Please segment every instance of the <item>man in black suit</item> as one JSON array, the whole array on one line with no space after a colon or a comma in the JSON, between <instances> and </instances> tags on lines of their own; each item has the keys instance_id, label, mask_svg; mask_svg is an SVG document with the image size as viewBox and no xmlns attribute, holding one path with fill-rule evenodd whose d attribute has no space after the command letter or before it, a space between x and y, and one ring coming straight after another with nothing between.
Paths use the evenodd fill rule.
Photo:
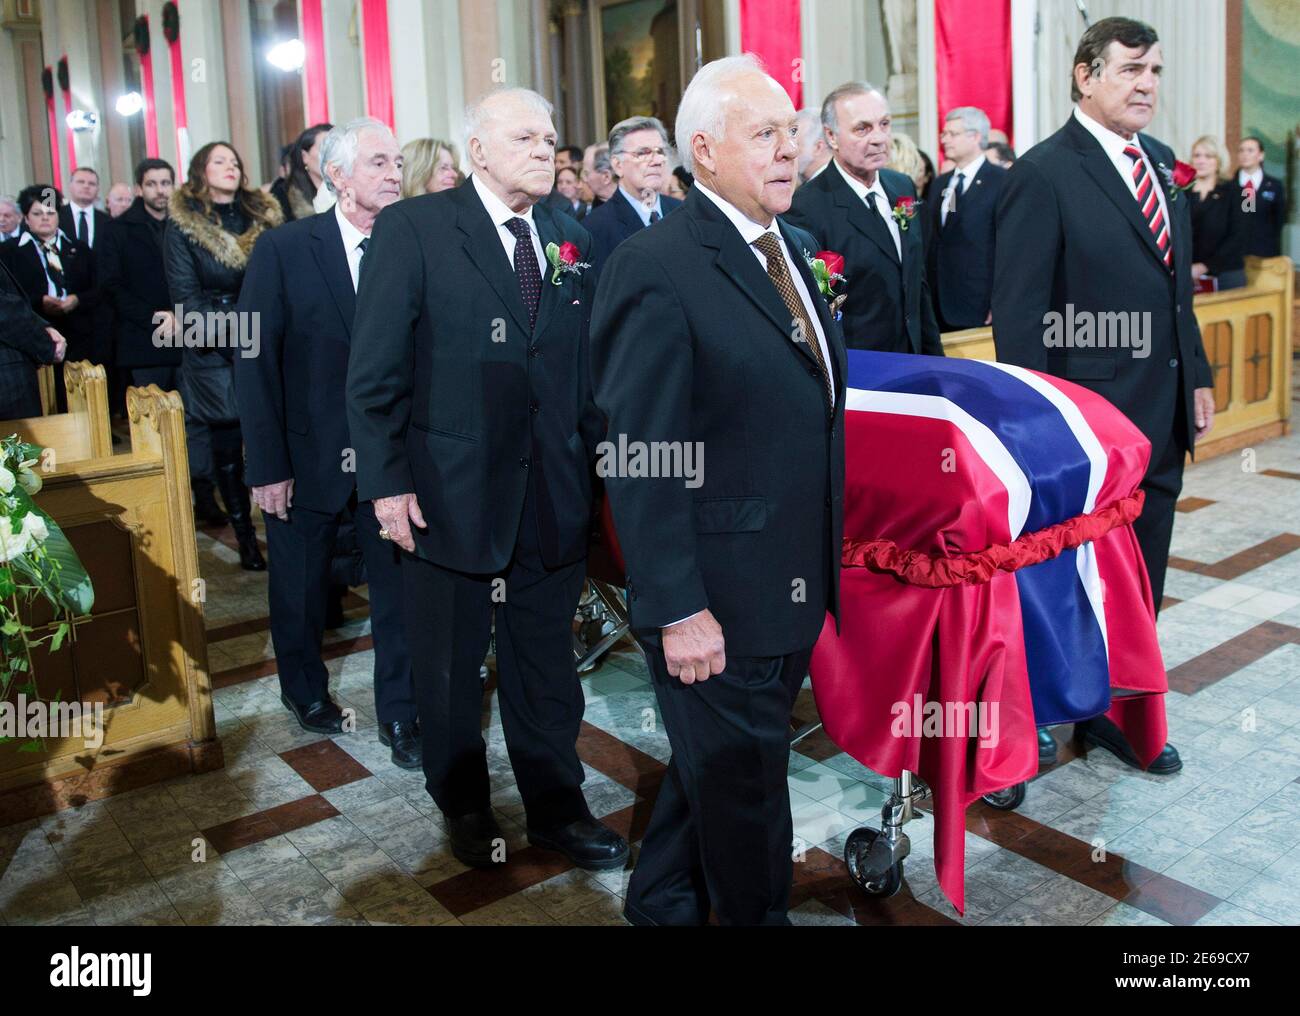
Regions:
<instances>
[{"instance_id":1,"label":"man in black suit","mask_svg":"<svg viewBox=\"0 0 1300 1016\"><path fill-rule=\"evenodd\" d=\"M614 126L609 136L609 152L612 171L618 180L618 186L607 201L588 215L583 223L592 236L591 263L598 272L614 249L626 239L656 223L681 206L680 200L659 193L668 171L667 153L669 145L666 129L656 117L637 116L624 120Z\"/></svg>"},{"instance_id":2,"label":"man in black suit","mask_svg":"<svg viewBox=\"0 0 1300 1016\"><path fill-rule=\"evenodd\" d=\"M1281 234L1286 221L1286 202L1284 186L1280 180L1264 172L1265 149L1262 139L1254 135L1243 138L1238 147L1238 163L1237 184L1241 209L1245 212L1250 232L1245 254L1263 257L1275 257L1281 255Z\"/></svg>"},{"instance_id":3,"label":"man in black suit","mask_svg":"<svg viewBox=\"0 0 1300 1016\"><path fill-rule=\"evenodd\" d=\"M95 249L112 217L95 206L100 187L98 173L91 167L80 167L72 174L67 202L59 210L59 225L66 235L89 249Z\"/></svg>"},{"instance_id":4,"label":"man in black suit","mask_svg":"<svg viewBox=\"0 0 1300 1016\"><path fill-rule=\"evenodd\" d=\"M985 159L989 127L988 115L976 107L958 107L949 112L940 138L946 158L954 164L954 169L938 177L936 189L942 197L931 209L931 241L928 252L928 282L942 331L981 327L989 324L996 228L996 208L1006 170Z\"/></svg>"},{"instance_id":5,"label":"man in black suit","mask_svg":"<svg viewBox=\"0 0 1300 1016\"><path fill-rule=\"evenodd\" d=\"M610 421L599 459L625 560L632 626L645 653L673 752L627 893L624 915L634 924L699 925L713 912L723 924L785 924L792 876L792 823L787 781L789 716L828 611L837 612L842 517L845 354L841 333L803 256L815 241L776 217L788 208L797 180L797 115L786 92L749 56L717 60L698 71L683 97L676 120L679 152L696 179L681 211L618 247L601 277L592 329L592 374L598 404ZM680 455L648 471L629 466L638 450L679 449Z\"/></svg>"},{"instance_id":6,"label":"man in black suit","mask_svg":"<svg viewBox=\"0 0 1300 1016\"><path fill-rule=\"evenodd\" d=\"M552 187L555 140L550 103L532 90L512 88L490 93L467 112L466 136L473 176L458 189L399 202L378 216L361 281L348 375L348 415L357 457L359 497L373 501L383 534L401 547L408 643L414 665L427 787L446 818L453 854L468 866L488 866L503 860L502 835L490 807L487 753L481 730L483 688L479 676L495 618L498 698L507 749L526 811L529 842L562 852L580 867L599 870L623 867L628 844L591 815L581 789L584 773L575 748L585 704L572 653L572 623L584 579L591 506L588 456L600 434L586 369L587 330L596 278L586 263L591 238L577 221L539 205Z\"/></svg>"},{"instance_id":7,"label":"man in black suit","mask_svg":"<svg viewBox=\"0 0 1300 1016\"><path fill-rule=\"evenodd\" d=\"M283 702L306 730L333 734L343 729L343 715L329 695L327 670L321 654L335 541L344 518L355 516L356 531L366 563L374 654L374 690L380 742L391 748L394 765L419 769L421 757L410 659L404 630L401 568L396 548L381 538L371 502L357 501L355 460L346 411L346 375L354 328L357 280L378 212L401 198L402 159L399 145L387 126L368 117L332 129L321 143L321 166L326 185L338 199L330 210L264 233L253 251L240 295L239 312L259 314L261 350L256 357L235 357L236 390L246 449L246 479L268 527L270 619Z\"/></svg>"},{"instance_id":8,"label":"man in black suit","mask_svg":"<svg viewBox=\"0 0 1300 1016\"><path fill-rule=\"evenodd\" d=\"M6 265L7 257L0 256L0 420L12 420L41 415L42 410L37 379L37 369L40 364L61 362L66 351L66 343L63 337L31 309L30 302L19 283Z\"/></svg>"},{"instance_id":9,"label":"man in black suit","mask_svg":"<svg viewBox=\"0 0 1300 1016\"><path fill-rule=\"evenodd\" d=\"M799 189L785 220L810 232L820 248L843 255L846 294L841 325L849 348L944 355L926 278L921 212L912 180L904 174L884 168L890 158L891 120L887 99L869 83L849 82L829 93L822 106L822 127L834 158L823 171ZM899 200L912 199L915 217L907 219Z\"/></svg>"},{"instance_id":10,"label":"man in black suit","mask_svg":"<svg viewBox=\"0 0 1300 1016\"><path fill-rule=\"evenodd\" d=\"M1213 382L1193 308L1190 203L1169 186L1175 154L1164 144L1140 132L1154 115L1163 56L1155 30L1127 18L1106 18L1084 32L1074 59L1072 95L1078 105L1063 128L1021 156L1008 172L1000 202L993 299L994 336L999 360L1061 376L1098 392L1126 414L1151 441L1151 459L1142 485L1146 503L1134 526L1150 579L1155 606L1159 610L1185 456L1213 425ZM1082 725L1085 735L1133 764L1133 754L1113 724L1100 717ZM1148 771L1168 774L1182 767L1177 751L1168 744ZM1078 346L1061 328L1061 322L1087 320L1094 324ZM1137 320L1130 329L1110 327L1119 313Z\"/></svg>"},{"instance_id":11,"label":"man in black suit","mask_svg":"<svg viewBox=\"0 0 1300 1016\"><path fill-rule=\"evenodd\" d=\"M595 210L611 199L617 191L618 183L614 176L607 141L602 141L588 147L584 153L581 174L581 183L590 196L589 200L590 210Z\"/></svg>"}]
</instances>

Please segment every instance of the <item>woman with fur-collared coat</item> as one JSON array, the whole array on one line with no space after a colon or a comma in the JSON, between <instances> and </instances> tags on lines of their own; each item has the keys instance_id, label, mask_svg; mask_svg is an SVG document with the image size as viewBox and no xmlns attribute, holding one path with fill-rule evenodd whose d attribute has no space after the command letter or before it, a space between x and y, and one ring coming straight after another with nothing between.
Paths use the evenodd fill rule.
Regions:
<instances>
[{"instance_id":1,"label":"woman with fur-collared coat","mask_svg":"<svg viewBox=\"0 0 1300 1016\"><path fill-rule=\"evenodd\" d=\"M213 142L201 148L192 158L186 182L173 194L164 242L164 262L171 299L180 311L170 340L182 346L181 392L187 415L209 429L216 482L238 540L241 567L252 572L266 569L252 524L249 493L243 479L243 446L233 387L233 360L235 355L257 355L255 325L235 317L235 308L247 262L258 236L282 222L282 213L275 199L249 186L239 155L228 142Z\"/></svg>"}]
</instances>

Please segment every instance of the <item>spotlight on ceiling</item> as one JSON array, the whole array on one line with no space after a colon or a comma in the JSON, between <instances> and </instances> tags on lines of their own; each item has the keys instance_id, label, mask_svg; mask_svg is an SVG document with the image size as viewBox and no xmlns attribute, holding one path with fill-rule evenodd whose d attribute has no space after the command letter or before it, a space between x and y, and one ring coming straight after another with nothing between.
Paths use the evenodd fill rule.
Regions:
<instances>
[{"instance_id":1,"label":"spotlight on ceiling","mask_svg":"<svg viewBox=\"0 0 1300 1016\"><path fill-rule=\"evenodd\" d=\"M99 120L98 114L80 109L73 109L67 114L65 121L68 127L77 132L85 132L94 130Z\"/></svg>"},{"instance_id":2,"label":"spotlight on ceiling","mask_svg":"<svg viewBox=\"0 0 1300 1016\"><path fill-rule=\"evenodd\" d=\"M120 116L129 117L139 114L144 109L144 100L139 92L132 91L124 94L117 99L115 106L116 111Z\"/></svg>"},{"instance_id":3,"label":"spotlight on ceiling","mask_svg":"<svg viewBox=\"0 0 1300 1016\"><path fill-rule=\"evenodd\" d=\"M305 62L305 49L302 42L296 38L274 45L267 53L267 59L272 65L285 72L293 72L301 69Z\"/></svg>"}]
</instances>

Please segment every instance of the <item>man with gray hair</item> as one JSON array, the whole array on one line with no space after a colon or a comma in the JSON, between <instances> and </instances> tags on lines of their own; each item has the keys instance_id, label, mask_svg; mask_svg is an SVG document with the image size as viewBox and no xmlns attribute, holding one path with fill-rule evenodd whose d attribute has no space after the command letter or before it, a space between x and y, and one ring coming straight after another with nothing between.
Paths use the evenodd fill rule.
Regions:
<instances>
[{"instance_id":1,"label":"man with gray hair","mask_svg":"<svg viewBox=\"0 0 1300 1016\"><path fill-rule=\"evenodd\" d=\"M805 183L822 172L831 159L832 154L826 142L821 120L820 111L812 108L806 108L798 112L799 144L800 148L798 164L799 182Z\"/></svg>"},{"instance_id":2,"label":"man with gray hair","mask_svg":"<svg viewBox=\"0 0 1300 1016\"><path fill-rule=\"evenodd\" d=\"M812 237L780 220L794 193L798 154L796 116L790 97L751 55L713 61L698 72L683 96L676 120L678 151L695 180L681 210L618 247L602 274L592 326L592 373L597 403L609 417L609 440L631 448L676 447L707 450L707 466L687 483L671 471L615 470L605 481L626 566L631 623L645 654L673 751L627 892L624 915L634 925L701 925L713 914L727 925L786 924L792 873L792 825L787 778L790 712L828 612L837 612L842 519L845 354L841 334L804 255L818 248Z\"/></svg>"},{"instance_id":3,"label":"man with gray hair","mask_svg":"<svg viewBox=\"0 0 1300 1016\"><path fill-rule=\"evenodd\" d=\"M891 156L892 120L887 99L877 88L864 82L849 82L833 90L822 104L822 125L833 159L824 171L797 191L787 219L817 237L820 247L843 255L846 299L842 309L844 335L849 348L944 355L925 274L925 257L915 184L908 175L885 168Z\"/></svg>"},{"instance_id":4,"label":"man with gray hair","mask_svg":"<svg viewBox=\"0 0 1300 1016\"><path fill-rule=\"evenodd\" d=\"M390 748L393 764L412 770L421 766L416 705L402 615L401 573L395 549L381 539L371 504L358 498L345 405L345 381L359 275L376 215L400 198L402 158L396 139L381 121L365 117L331 129L322 144L322 174L337 203L330 209L264 233L256 244L245 274L238 310L260 317L260 355L234 358L236 392L246 449L246 479L265 519L269 559L269 599L271 631L284 703L306 730L334 734L342 729L342 714L329 695L328 674L321 655L335 540L342 522L352 518L366 566L374 656L374 692L379 741Z\"/></svg>"},{"instance_id":5,"label":"man with gray hair","mask_svg":"<svg viewBox=\"0 0 1300 1016\"><path fill-rule=\"evenodd\" d=\"M12 197L7 195L0 195L0 244L12 240L16 240L20 237L22 222L22 216L16 200Z\"/></svg>"},{"instance_id":6,"label":"man with gray hair","mask_svg":"<svg viewBox=\"0 0 1300 1016\"><path fill-rule=\"evenodd\" d=\"M582 166L582 181L590 190L593 196L591 206L593 211L611 199L618 189L618 182L614 176L607 141L591 145L586 149Z\"/></svg>"},{"instance_id":7,"label":"man with gray hair","mask_svg":"<svg viewBox=\"0 0 1300 1016\"><path fill-rule=\"evenodd\" d=\"M400 547L406 626L415 671L427 788L446 820L452 853L466 866L489 867L504 861L504 837L491 808L487 747L482 734L483 688L478 675L495 625L498 699L505 743L522 798L530 843L565 854L574 865L591 870L621 869L629 852L625 839L593 818L581 790L585 772L575 749L585 705L572 650L572 622L584 583L591 503L588 465L603 430L587 382L587 331L595 287L588 233L575 219L541 205L553 186L556 139L550 103L531 89L507 88L490 93L466 111L466 151L473 173L462 187L398 202L378 217L361 284L348 372L348 416L361 498L373 501L383 537Z\"/></svg>"},{"instance_id":8,"label":"man with gray hair","mask_svg":"<svg viewBox=\"0 0 1300 1016\"><path fill-rule=\"evenodd\" d=\"M938 178L939 200L929 212L932 239L928 251L928 282L942 331L981 327L990 323L997 204L1007 171L985 158L990 126L986 113L975 107L957 107L948 112L940 138L946 159L955 167Z\"/></svg>"},{"instance_id":9,"label":"man with gray hair","mask_svg":"<svg viewBox=\"0 0 1300 1016\"><path fill-rule=\"evenodd\" d=\"M609 154L612 171L618 180L617 189L605 204L588 215L583 223L592 236L592 264L598 271L615 248L629 237L653 225L681 205L681 200L659 194L668 170L669 143L666 129L656 117L635 116L615 124L609 135Z\"/></svg>"}]
</instances>

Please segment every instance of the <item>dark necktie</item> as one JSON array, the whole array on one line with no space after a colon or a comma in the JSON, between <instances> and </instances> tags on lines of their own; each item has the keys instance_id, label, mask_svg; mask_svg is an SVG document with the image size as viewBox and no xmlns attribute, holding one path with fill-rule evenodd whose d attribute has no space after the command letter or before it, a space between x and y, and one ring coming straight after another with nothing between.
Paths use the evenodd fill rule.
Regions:
<instances>
[{"instance_id":1,"label":"dark necktie","mask_svg":"<svg viewBox=\"0 0 1300 1016\"><path fill-rule=\"evenodd\" d=\"M529 316L530 330L535 326L541 294L542 281L540 268L532 242L530 226L527 221L519 217L514 217L504 224L516 240L513 259L513 264L520 289L520 294Z\"/></svg>"},{"instance_id":2,"label":"dark necktie","mask_svg":"<svg viewBox=\"0 0 1300 1016\"><path fill-rule=\"evenodd\" d=\"M1155 186L1148 171L1140 150L1132 145L1125 147L1124 152L1133 162L1132 176L1136 185L1136 198L1143 216L1152 234L1161 253L1163 263L1167 269L1172 269L1173 260L1169 229L1159 202Z\"/></svg>"},{"instance_id":3,"label":"dark necktie","mask_svg":"<svg viewBox=\"0 0 1300 1016\"><path fill-rule=\"evenodd\" d=\"M649 225L653 225L661 220L661 216L657 209L651 211L649 218Z\"/></svg>"},{"instance_id":4,"label":"dark necktie","mask_svg":"<svg viewBox=\"0 0 1300 1016\"><path fill-rule=\"evenodd\" d=\"M357 249L362 253L358 260L358 278L360 274L361 265L363 264L365 255L369 240L369 237L363 237L357 244Z\"/></svg>"},{"instance_id":5,"label":"dark necktie","mask_svg":"<svg viewBox=\"0 0 1300 1016\"><path fill-rule=\"evenodd\" d=\"M778 238L773 232L766 232L752 243L765 257L767 273L792 316L792 322L798 322L803 336L818 365L827 394L828 402L833 402L833 393L827 368L813 323L792 279Z\"/></svg>"},{"instance_id":6,"label":"dark necktie","mask_svg":"<svg viewBox=\"0 0 1300 1016\"><path fill-rule=\"evenodd\" d=\"M79 219L77 235L78 242L89 245L89 229L87 219L87 213L82 209L79 214Z\"/></svg>"},{"instance_id":7,"label":"dark necktie","mask_svg":"<svg viewBox=\"0 0 1300 1016\"><path fill-rule=\"evenodd\" d=\"M881 222L894 245L896 253L901 264L901 237L895 242L888 220L892 217L892 211L888 215L882 209L884 196L875 191L868 191L866 197L868 205Z\"/></svg>"}]
</instances>

